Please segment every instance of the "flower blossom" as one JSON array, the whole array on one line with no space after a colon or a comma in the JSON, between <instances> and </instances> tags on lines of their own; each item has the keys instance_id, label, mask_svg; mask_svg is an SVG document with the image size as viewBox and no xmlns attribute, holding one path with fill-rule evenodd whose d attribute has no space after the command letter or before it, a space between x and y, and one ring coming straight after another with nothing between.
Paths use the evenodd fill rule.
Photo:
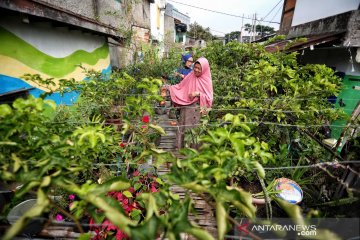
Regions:
<instances>
[{"instance_id":1,"label":"flower blossom","mask_svg":"<svg viewBox=\"0 0 360 240\"><path fill-rule=\"evenodd\" d=\"M63 220L63 216L61 214L57 214L56 217L56 221L62 221Z\"/></svg>"},{"instance_id":2,"label":"flower blossom","mask_svg":"<svg viewBox=\"0 0 360 240\"><path fill-rule=\"evenodd\" d=\"M147 123L151 122L150 121L150 116L148 115L144 115L142 118L142 122Z\"/></svg>"}]
</instances>

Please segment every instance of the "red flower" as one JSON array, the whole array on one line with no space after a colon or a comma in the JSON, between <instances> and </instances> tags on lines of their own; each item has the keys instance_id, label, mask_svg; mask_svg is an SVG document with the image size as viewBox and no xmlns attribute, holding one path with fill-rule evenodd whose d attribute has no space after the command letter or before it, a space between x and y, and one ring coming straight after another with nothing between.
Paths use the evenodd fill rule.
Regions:
<instances>
[{"instance_id":1,"label":"red flower","mask_svg":"<svg viewBox=\"0 0 360 240\"><path fill-rule=\"evenodd\" d=\"M150 116L148 115L144 115L142 118L142 122L147 123L151 122L150 121Z\"/></svg>"},{"instance_id":2,"label":"red flower","mask_svg":"<svg viewBox=\"0 0 360 240\"><path fill-rule=\"evenodd\" d=\"M127 190L131 193L134 193L135 191L134 187L131 187Z\"/></svg>"},{"instance_id":3,"label":"red flower","mask_svg":"<svg viewBox=\"0 0 360 240\"><path fill-rule=\"evenodd\" d=\"M150 192L154 193L152 192L157 192L158 190L154 187L156 186L152 185L150 191Z\"/></svg>"},{"instance_id":4,"label":"red flower","mask_svg":"<svg viewBox=\"0 0 360 240\"><path fill-rule=\"evenodd\" d=\"M118 145L122 148L126 147L125 146L125 143L122 142Z\"/></svg>"}]
</instances>

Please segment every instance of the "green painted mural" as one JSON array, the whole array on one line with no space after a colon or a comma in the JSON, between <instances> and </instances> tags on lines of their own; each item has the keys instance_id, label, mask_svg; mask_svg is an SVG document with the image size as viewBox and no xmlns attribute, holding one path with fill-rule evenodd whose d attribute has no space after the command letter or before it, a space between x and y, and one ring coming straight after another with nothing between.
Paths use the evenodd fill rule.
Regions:
<instances>
[{"instance_id":1,"label":"green painted mural","mask_svg":"<svg viewBox=\"0 0 360 240\"><path fill-rule=\"evenodd\" d=\"M62 77L74 71L79 63L93 65L97 63L101 59L107 58L109 55L109 48L107 43L90 53L83 50L79 50L64 58L56 58L45 54L10 32L0 26L0 41L1 39L0 55L6 56L15 59L33 69L53 77Z\"/></svg>"},{"instance_id":2,"label":"green painted mural","mask_svg":"<svg viewBox=\"0 0 360 240\"><path fill-rule=\"evenodd\" d=\"M43 92L49 90L33 82L28 82L21 78L25 74L38 74L44 79L53 78L55 86L59 83L59 79L68 79L73 78L79 81L83 80L86 76L80 65L88 69L93 69L108 74L111 70L109 48L105 37L93 36L84 34L80 31L74 32L62 30L60 39L56 28L24 25L12 25L11 28L0 25L0 94L8 93L20 89L31 89L30 93L38 98ZM57 93L53 94L47 98L54 100L57 104L72 104L77 100L78 94L74 92L63 96ZM53 50L56 50L54 55Z\"/></svg>"}]
</instances>

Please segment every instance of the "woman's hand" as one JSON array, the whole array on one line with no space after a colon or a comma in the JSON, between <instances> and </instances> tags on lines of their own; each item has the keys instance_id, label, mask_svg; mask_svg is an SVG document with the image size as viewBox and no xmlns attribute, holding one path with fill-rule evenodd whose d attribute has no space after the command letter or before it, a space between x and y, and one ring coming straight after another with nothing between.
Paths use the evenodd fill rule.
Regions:
<instances>
[{"instance_id":1,"label":"woman's hand","mask_svg":"<svg viewBox=\"0 0 360 240\"><path fill-rule=\"evenodd\" d=\"M189 97L192 101L193 98L198 97L200 96L200 92L194 91L196 92L193 92L189 94Z\"/></svg>"},{"instance_id":2,"label":"woman's hand","mask_svg":"<svg viewBox=\"0 0 360 240\"><path fill-rule=\"evenodd\" d=\"M181 74L177 72L176 71L175 76L180 76L182 79L186 76L182 74Z\"/></svg>"}]
</instances>

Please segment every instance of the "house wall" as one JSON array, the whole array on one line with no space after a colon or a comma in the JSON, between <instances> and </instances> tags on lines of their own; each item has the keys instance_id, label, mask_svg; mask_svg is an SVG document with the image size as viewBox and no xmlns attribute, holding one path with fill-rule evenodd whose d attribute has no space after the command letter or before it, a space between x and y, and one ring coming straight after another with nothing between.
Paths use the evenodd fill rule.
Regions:
<instances>
[{"instance_id":1,"label":"house wall","mask_svg":"<svg viewBox=\"0 0 360 240\"><path fill-rule=\"evenodd\" d=\"M151 24L150 20L151 18L150 3L153 3L155 1L143 0L121 0L122 5L125 13L122 18L118 18L117 21L123 26L129 26L120 28L131 32L131 39L127 39L125 44L110 44L110 50L112 62L112 66L122 68L134 63L138 59L138 55L142 50L143 43L147 44L150 42L151 34ZM124 3L132 3L131 5L127 5Z\"/></svg>"},{"instance_id":2,"label":"house wall","mask_svg":"<svg viewBox=\"0 0 360 240\"><path fill-rule=\"evenodd\" d=\"M39 21L24 23L20 14L1 15L0 24L0 94L23 88L29 88L34 87L35 89L29 92L37 98L42 92L49 91L33 82L26 81L21 77L25 74L38 74L44 79L53 78L55 85L58 85L60 79L68 79L73 78L79 81L85 78L83 71L79 66L81 64L84 68L92 69L106 73L110 72L111 67L110 62L109 48L106 37L89 33L63 26L61 27L54 25L49 21ZM77 94L72 93L61 97L59 94L49 97L59 104L70 104L77 100Z\"/></svg>"},{"instance_id":3,"label":"house wall","mask_svg":"<svg viewBox=\"0 0 360 240\"><path fill-rule=\"evenodd\" d=\"M301 24L324 18L346 12L358 9L360 4L360 0L301 0L297 0L296 4L293 17L291 26L295 26Z\"/></svg>"},{"instance_id":4,"label":"house wall","mask_svg":"<svg viewBox=\"0 0 360 240\"><path fill-rule=\"evenodd\" d=\"M356 61L357 52L357 48L346 48L338 47L340 48L314 49L313 51L309 50L304 50L304 52L299 54L299 61L304 64L304 63L313 64L324 64L330 67L335 67L337 71L345 72L347 76L348 75L360 76L360 63ZM350 62L350 53L351 51L352 63Z\"/></svg>"},{"instance_id":5,"label":"house wall","mask_svg":"<svg viewBox=\"0 0 360 240\"><path fill-rule=\"evenodd\" d=\"M150 4L151 24L151 36L153 40L156 40L160 42L164 41L164 12L165 4L162 4L160 0L155 0L155 3Z\"/></svg>"},{"instance_id":6,"label":"house wall","mask_svg":"<svg viewBox=\"0 0 360 240\"><path fill-rule=\"evenodd\" d=\"M165 14L164 19L165 19L164 24L164 36L165 52L168 52L170 47L175 41L175 25L174 18Z\"/></svg>"},{"instance_id":7,"label":"house wall","mask_svg":"<svg viewBox=\"0 0 360 240\"><path fill-rule=\"evenodd\" d=\"M112 67L124 67L136 60L135 56L144 42L148 43L150 38L150 4L153 0L84 0L80 1L76 0L15 0L11 1L0 1L0 94L23 88L36 88L29 92L37 97L42 93L48 90L32 82L26 81L20 77L26 73L35 74L40 74L42 78L53 78L56 87L60 79L74 78L80 81L85 77L82 69L78 65L106 73L110 72ZM62 97L58 94L53 94L50 98L59 104L72 104L78 97L75 92Z\"/></svg>"},{"instance_id":8,"label":"house wall","mask_svg":"<svg viewBox=\"0 0 360 240\"><path fill-rule=\"evenodd\" d=\"M50 5L55 6L60 8L91 19L104 24L109 25L116 28L122 28L126 22L122 21L122 20L126 14L126 10L125 1L109 0L102 1L98 0L65 0L42 0Z\"/></svg>"}]
</instances>

